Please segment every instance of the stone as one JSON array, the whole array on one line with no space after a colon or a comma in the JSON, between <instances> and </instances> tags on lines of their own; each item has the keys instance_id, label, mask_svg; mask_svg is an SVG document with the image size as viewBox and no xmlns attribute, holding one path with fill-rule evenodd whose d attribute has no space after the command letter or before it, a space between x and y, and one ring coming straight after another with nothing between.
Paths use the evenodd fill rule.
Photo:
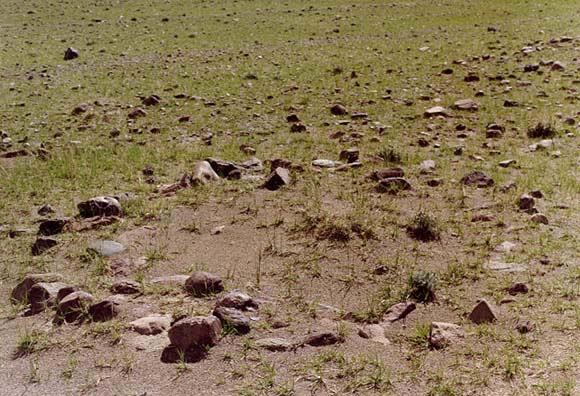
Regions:
<instances>
[{"instance_id":1,"label":"stone","mask_svg":"<svg viewBox=\"0 0 580 396\"><path fill-rule=\"evenodd\" d=\"M222 279L219 277L210 273L201 271L197 271L188 278L185 283L185 288L188 292L197 297L201 297L220 292L224 290Z\"/></svg>"},{"instance_id":2,"label":"stone","mask_svg":"<svg viewBox=\"0 0 580 396\"><path fill-rule=\"evenodd\" d=\"M499 166L503 168L506 168L513 164L517 163L515 162L517 161L511 159L509 160L505 160L498 163Z\"/></svg>"},{"instance_id":3,"label":"stone","mask_svg":"<svg viewBox=\"0 0 580 396\"><path fill-rule=\"evenodd\" d=\"M186 282L190 277L187 275L173 275L167 276L158 277L151 279L151 283L153 284L169 286L174 286L185 287Z\"/></svg>"},{"instance_id":4,"label":"stone","mask_svg":"<svg viewBox=\"0 0 580 396\"><path fill-rule=\"evenodd\" d=\"M159 334L166 331L170 328L171 322L171 318L166 315L154 314L133 321L129 323L130 327L136 332L142 335L154 335Z\"/></svg>"},{"instance_id":5,"label":"stone","mask_svg":"<svg viewBox=\"0 0 580 396\"><path fill-rule=\"evenodd\" d=\"M70 222L70 218L60 218L56 219L49 219L42 221L39 225L39 235L50 236L55 235L61 233L64 229L66 225Z\"/></svg>"},{"instance_id":6,"label":"stone","mask_svg":"<svg viewBox=\"0 0 580 396\"><path fill-rule=\"evenodd\" d=\"M474 214L471 219L471 222L490 222L496 219L495 218L493 215L487 214L477 213L479 214Z\"/></svg>"},{"instance_id":7,"label":"stone","mask_svg":"<svg viewBox=\"0 0 580 396\"><path fill-rule=\"evenodd\" d=\"M479 107L479 104L471 99L463 99L455 102L452 107L453 109L458 110L477 111Z\"/></svg>"},{"instance_id":8,"label":"stone","mask_svg":"<svg viewBox=\"0 0 580 396\"><path fill-rule=\"evenodd\" d=\"M14 158L28 156L31 154L28 150L24 149L20 149L22 150L17 150L5 152L0 154L0 158L7 158L5 159Z\"/></svg>"},{"instance_id":9,"label":"stone","mask_svg":"<svg viewBox=\"0 0 580 396\"><path fill-rule=\"evenodd\" d=\"M74 286L68 285L70 286L63 287L59 290L57 296L56 301L58 302L62 301L65 297L72 293L77 291L77 288Z\"/></svg>"},{"instance_id":10,"label":"stone","mask_svg":"<svg viewBox=\"0 0 580 396\"><path fill-rule=\"evenodd\" d=\"M381 169L373 172L369 177L370 179L375 180L380 180L390 178L400 178L404 177L404 170L401 168L388 168L384 169Z\"/></svg>"},{"instance_id":11,"label":"stone","mask_svg":"<svg viewBox=\"0 0 580 396\"><path fill-rule=\"evenodd\" d=\"M535 205L535 201L533 197L527 194L523 194L519 199L518 202L518 206L520 210L527 210L532 209Z\"/></svg>"},{"instance_id":12,"label":"stone","mask_svg":"<svg viewBox=\"0 0 580 396\"><path fill-rule=\"evenodd\" d=\"M112 285L110 289L112 293L117 294L136 294L142 292L141 288L141 284L135 281L126 279L117 281Z\"/></svg>"},{"instance_id":13,"label":"stone","mask_svg":"<svg viewBox=\"0 0 580 396\"><path fill-rule=\"evenodd\" d=\"M142 99L142 103L147 106L153 106L157 105L161 102L161 98L157 95L153 94Z\"/></svg>"},{"instance_id":14,"label":"stone","mask_svg":"<svg viewBox=\"0 0 580 396\"><path fill-rule=\"evenodd\" d=\"M539 213L537 213L533 215L532 216L530 219L533 223L540 224L548 225L549 223L549 221L546 215Z\"/></svg>"},{"instance_id":15,"label":"stone","mask_svg":"<svg viewBox=\"0 0 580 396\"><path fill-rule=\"evenodd\" d=\"M448 116L447 111L444 107L440 106L436 106L429 109L428 109L424 112L424 116L425 118L429 118L439 116L447 117Z\"/></svg>"},{"instance_id":16,"label":"stone","mask_svg":"<svg viewBox=\"0 0 580 396\"><path fill-rule=\"evenodd\" d=\"M40 255L54 247L58 244L57 240L56 240L52 238L44 238L40 237L42 238L37 238L31 249L31 255L36 256Z\"/></svg>"},{"instance_id":17,"label":"stone","mask_svg":"<svg viewBox=\"0 0 580 396\"><path fill-rule=\"evenodd\" d=\"M550 69L553 71L558 71L566 69L566 67L562 62L558 61L557 61L553 63Z\"/></svg>"},{"instance_id":18,"label":"stone","mask_svg":"<svg viewBox=\"0 0 580 396\"><path fill-rule=\"evenodd\" d=\"M357 162L359 158L359 153L360 151L358 147L354 147L347 149L340 152L339 159L346 162L350 164L351 163Z\"/></svg>"},{"instance_id":19,"label":"stone","mask_svg":"<svg viewBox=\"0 0 580 396\"><path fill-rule=\"evenodd\" d=\"M466 175L460 180L462 184L470 186L475 186L479 188L491 187L495 184L494 180L481 171L473 171Z\"/></svg>"},{"instance_id":20,"label":"stone","mask_svg":"<svg viewBox=\"0 0 580 396\"><path fill-rule=\"evenodd\" d=\"M503 242L494 248L494 251L500 253L508 253L512 251L517 245L514 243L509 241L505 241Z\"/></svg>"},{"instance_id":21,"label":"stone","mask_svg":"<svg viewBox=\"0 0 580 396\"><path fill-rule=\"evenodd\" d=\"M105 300L98 303L94 304L89 307L88 314L92 321L97 322L102 322L111 320L119 314L120 310L118 302L109 300Z\"/></svg>"},{"instance_id":22,"label":"stone","mask_svg":"<svg viewBox=\"0 0 580 396\"><path fill-rule=\"evenodd\" d=\"M368 325L361 326L357 328L358 332L358 335L362 338L368 339L374 342L379 343L383 345L388 345L392 343L385 337L385 331L383 327L377 324L366 324Z\"/></svg>"},{"instance_id":23,"label":"stone","mask_svg":"<svg viewBox=\"0 0 580 396\"><path fill-rule=\"evenodd\" d=\"M191 176L191 179L194 184L196 183L201 184L206 184L210 182L219 180L220 176L216 173L209 162L205 161L199 161L196 165Z\"/></svg>"},{"instance_id":24,"label":"stone","mask_svg":"<svg viewBox=\"0 0 580 396\"><path fill-rule=\"evenodd\" d=\"M412 190L411 184L404 178L400 177L394 177L390 178L381 179L376 186L376 191L380 193L386 193L395 194L400 191Z\"/></svg>"},{"instance_id":25,"label":"stone","mask_svg":"<svg viewBox=\"0 0 580 396\"><path fill-rule=\"evenodd\" d=\"M511 295L521 294L525 294L529 291L528 287L525 283L519 282L515 282L517 283L513 283L507 288L507 292Z\"/></svg>"},{"instance_id":26,"label":"stone","mask_svg":"<svg viewBox=\"0 0 580 396\"><path fill-rule=\"evenodd\" d=\"M59 301L57 308L56 319L58 322L62 320L69 322L73 322L80 319L83 319L88 312L89 307L94 303L94 297L88 293L80 291L72 292Z\"/></svg>"},{"instance_id":27,"label":"stone","mask_svg":"<svg viewBox=\"0 0 580 396\"><path fill-rule=\"evenodd\" d=\"M302 122L295 122L297 123L293 123L290 128L290 132L296 133L305 132L307 129L306 125Z\"/></svg>"},{"instance_id":28,"label":"stone","mask_svg":"<svg viewBox=\"0 0 580 396\"><path fill-rule=\"evenodd\" d=\"M66 49L64 55L64 60L67 61L75 59L79 57L79 51L74 48L70 47Z\"/></svg>"},{"instance_id":29,"label":"stone","mask_svg":"<svg viewBox=\"0 0 580 396\"><path fill-rule=\"evenodd\" d=\"M439 322L432 322L431 324L429 337L428 340L430 347L434 349L441 349L447 347L465 337L465 333L462 328L458 325L449 323Z\"/></svg>"},{"instance_id":30,"label":"stone","mask_svg":"<svg viewBox=\"0 0 580 396\"><path fill-rule=\"evenodd\" d=\"M183 318L174 323L169 329L168 334L171 344L181 350L186 350L194 346L200 347L217 345L222 329L221 321L216 317L211 315L209 316L196 316Z\"/></svg>"},{"instance_id":31,"label":"stone","mask_svg":"<svg viewBox=\"0 0 580 396\"><path fill-rule=\"evenodd\" d=\"M31 309L34 312L40 312L49 307L53 306L57 303L60 290L69 287L67 284L60 282L52 282L48 283L40 282L33 285L29 292L28 302L30 303Z\"/></svg>"},{"instance_id":32,"label":"stone","mask_svg":"<svg viewBox=\"0 0 580 396\"><path fill-rule=\"evenodd\" d=\"M534 331L535 327L529 320L523 319L519 319L514 326L517 331L522 334L530 333L530 332Z\"/></svg>"},{"instance_id":33,"label":"stone","mask_svg":"<svg viewBox=\"0 0 580 396\"><path fill-rule=\"evenodd\" d=\"M33 286L38 283L50 283L59 282L63 280L63 275L56 273L46 273L42 274L29 274L25 276L22 280L12 291L11 296L11 300L14 302L25 303L25 304L29 303L30 299L29 293Z\"/></svg>"},{"instance_id":34,"label":"stone","mask_svg":"<svg viewBox=\"0 0 580 396\"><path fill-rule=\"evenodd\" d=\"M495 272L508 273L512 273L523 272L527 271L527 267L520 264L514 263L508 263L497 261L492 260L484 264L484 268Z\"/></svg>"},{"instance_id":35,"label":"stone","mask_svg":"<svg viewBox=\"0 0 580 396\"><path fill-rule=\"evenodd\" d=\"M481 299L479 303L475 306L471 313L469 314L468 319L477 324L488 323L495 321L497 318L491 306L485 299Z\"/></svg>"},{"instance_id":36,"label":"stone","mask_svg":"<svg viewBox=\"0 0 580 396\"><path fill-rule=\"evenodd\" d=\"M55 213L55 212L54 208L50 205L48 204L46 204L44 205L38 209L37 214L41 216L48 216L46 215L51 214Z\"/></svg>"},{"instance_id":37,"label":"stone","mask_svg":"<svg viewBox=\"0 0 580 396\"><path fill-rule=\"evenodd\" d=\"M75 116L85 113L89 110L89 105L86 103L82 103L74 107L71 113L74 117Z\"/></svg>"},{"instance_id":38,"label":"stone","mask_svg":"<svg viewBox=\"0 0 580 396\"><path fill-rule=\"evenodd\" d=\"M135 119L139 118L146 117L148 113L143 109L139 107L137 107L135 108L129 112L128 117L130 119Z\"/></svg>"},{"instance_id":39,"label":"stone","mask_svg":"<svg viewBox=\"0 0 580 396\"><path fill-rule=\"evenodd\" d=\"M386 312L383 318L383 321L394 322L403 319L410 313L416 309L415 303L411 302L400 302L390 307Z\"/></svg>"},{"instance_id":40,"label":"stone","mask_svg":"<svg viewBox=\"0 0 580 396\"><path fill-rule=\"evenodd\" d=\"M249 333L251 329L250 324L250 320L239 310L234 308L224 307L218 307L213 310L213 315L219 318L222 323L222 327L226 328L230 328L234 330L239 334L245 334Z\"/></svg>"},{"instance_id":41,"label":"stone","mask_svg":"<svg viewBox=\"0 0 580 396\"><path fill-rule=\"evenodd\" d=\"M283 186L290 184L291 178L288 170L282 167L278 167L269 175L264 183L263 187L269 190L273 191L277 190Z\"/></svg>"},{"instance_id":42,"label":"stone","mask_svg":"<svg viewBox=\"0 0 580 396\"><path fill-rule=\"evenodd\" d=\"M300 122L299 116L295 114L291 114L286 117L286 121L290 123L299 122Z\"/></svg>"},{"instance_id":43,"label":"stone","mask_svg":"<svg viewBox=\"0 0 580 396\"><path fill-rule=\"evenodd\" d=\"M423 174L427 174L431 173L436 169L436 165L435 161L431 160L424 160L420 165L420 172Z\"/></svg>"},{"instance_id":44,"label":"stone","mask_svg":"<svg viewBox=\"0 0 580 396\"><path fill-rule=\"evenodd\" d=\"M255 347L261 348L272 351L285 351L293 349L295 346L295 344L288 340L281 338L266 338L255 341Z\"/></svg>"},{"instance_id":45,"label":"stone","mask_svg":"<svg viewBox=\"0 0 580 396\"><path fill-rule=\"evenodd\" d=\"M542 199L544 197L543 193L539 190L534 190L530 192L530 195L534 198L538 199Z\"/></svg>"},{"instance_id":46,"label":"stone","mask_svg":"<svg viewBox=\"0 0 580 396\"><path fill-rule=\"evenodd\" d=\"M231 161L227 161L216 158L209 157L204 160L210 164L211 168L215 171L215 173L221 177L227 177L232 171L236 170L240 170L240 167Z\"/></svg>"},{"instance_id":47,"label":"stone","mask_svg":"<svg viewBox=\"0 0 580 396\"><path fill-rule=\"evenodd\" d=\"M258 308L258 304L252 297L245 293L240 290L232 290L225 295L216 302L216 307L224 307L240 309L241 310L254 309Z\"/></svg>"},{"instance_id":48,"label":"stone","mask_svg":"<svg viewBox=\"0 0 580 396\"><path fill-rule=\"evenodd\" d=\"M336 104L330 108L330 110L331 114L336 115L344 115L348 114L346 107L340 104Z\"/></svg>"},{"instance_id":49,"label":"stone","mask_svg":"<svg viewBox=\"0 0 580 396\"><path fill-rule=\"evenodd\" d=\"M317 159L313 161L312 160L312 165L317 167L324 168L335 168L339 166L343 165L343 163L339 161L335 161L327 159Z\"/></svg>"},{"instance_id":50,"label":"stone","mask_svg":"<svg viewBox=\"0 0 580 396\"><path fill-rule=\"evenodd\" d=\"M344 338L335 332L331 331L322 331L320 332L316 332L312 334L306 336L302 338L299 344L302 345L306 345L318 347L321 346L326 346L344 342Z\"/></svg>"},{"instance_id":51,"label":"stone","mask_svg":"<svg viewBox=\"0 0 580 396\"><path fill-rule=\"evenodd\" d=\"M255 172L259 172L263 170L264 168L263 164L261 160L255 157L251 157L250 159L239 164L239 166L247 170Z\"/></svg>"},{"instance_id":52,"label":"stone","mask_svg":"<svg viewBox=\"0 0 580 396\"><path fill-rule=\"evenodd\" d=\"M110 257L121 253L125 251L125 247L121 244L117 242L108 240L97 240L90 243L88 249L97 253L102 256L106 257Z\"/></svg>"},{"instance_id":53,"label":"stone","mask_svg":"<svg viewBox=\"0 0 580 396\"><path fill-rule=\"evenodd\" d=\"M121 203L116 199L110 196L99 196L80 203L77 205L80 215L84 218L113 216L121 217L122 215Z\"/></svg>"}]
</instances>

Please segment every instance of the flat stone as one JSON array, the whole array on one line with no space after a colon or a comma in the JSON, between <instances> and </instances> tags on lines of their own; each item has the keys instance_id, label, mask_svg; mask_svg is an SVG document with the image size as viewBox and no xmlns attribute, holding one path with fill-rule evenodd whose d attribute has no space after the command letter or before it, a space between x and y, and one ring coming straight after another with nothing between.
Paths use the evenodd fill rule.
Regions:
<instances>
[{"instance_id":1,"label":"flat stone","mask_svg":"<svg viewBox=\"0 0 580 396\"><path fill-rule=\"evenodd\" d=\"M490 187L495 184L493 179L492 179L484 173L480 171L473 171L466 175L460 180L462 184L470 186L474 185L480 188Z\"/></svg>"},{"instance_id":2,"label":"flat stone","mask_svg":"<svg viewBox=\"0 0 580 396\"><path fill-rule=\"evenodd\" d=\"M358 327L358 333L360 337L364 338L383 345L388 345L392 343L385 337L385 332L384 328L380 325L376 324L368 324L363 326Z\"/></svg>"},{"instance_id":3,"label":"flat stone","mask_svg":"<svg viewBox=\"0 0 580 396\"><path fill-rule=\"evenodd\" d=\"M133 321L129 323L129 324L134 331L142 335L155 335L166 331L170 328L171 322L171 318L166 315L154 314Z\"/></svg>"},{"instance_id":4,"label":"flat stone","mask_svg":"<svg viewBox=\"0 0 580 396\"><path fill-rule=\"evenodd\" d=\"M520 264L512 263L508 263L497 261L490 261L484 264L484 268L493 271L503 273L514 273L523 272L527 271L527 267Z\"/></svg>"},{"instance_id":5,"label":"flat stone","mask_svg":"<svg viewBox=\"0 0 580 396\"><path fill-rule=\"evenodd\" d=\"M174 275L170 276L166 276L158 277L151 279L151 283L154 284L170 286L174 286L185 287L186 282L189 277L188 275Z\"/></svg>"},{"instance_id":6,"label":"flat stone","mask_svg":"<svg viewBox=\"0 0 580 396\"><path fill-rule=\"evenodd\" d=\"M449 323L439 322L432 322L428 341L430 346L435 349L440 349L444 348L461 339L465 337L465 333L462 328L458 325Z\"/></svg>"},{"instance_id":7,"label":"flat stone","mask_svg":"<svg viewBox=\"0 0 580 396\"><path fill-rule=\"evenodd\" d=\"M471 99L463 99L455 102L452 107L453 109L458 110L477 111L479 107L478 103Z\"/></svg>"},{"instance_id":8,"label":"flat stone","mask_svg":"<svg viewBox=\"0 0 580 396\"><path fill-rule=\"evenodd\" d=\"M301 339L300 344L305 345L316 346L314 347L332 345L337 343L341 343L345 340L336 333L332 331L320 331L322 332L317 332L306 336Z\"/></svg>"},{"instance_id":9,"label":"flat stone","mask_svg":"<svg viewBox=\"0 0 580 396\"><path fill-rule=\"evenodd\" d=\"M250 296L240 290L235 289L229 292L221 298L216 302L216 307L223 307L234 308L242 310L245 310L250 308L254 309L258 307L258 303Z\"/></svg>"},{"instance_id":10,"label":"flat stone","mask_svg":"<svg viewBox=\"0 0 580 396\"><path fill-rule=\"evenodd\" d=\"M393 322L403 319L410 313L416 309L415 303L411 302L400 302L390 307L386 312L383 318L384 321Z\"/></svg>"},{"instance_id":11,"label":"flat stone","mask_svg":"<svg viewBox=\"0 0 580 396\"><path fill-rule=\"evenodd\" d=\"M339 166L343 165L343 163L339 161L335 161L327 159L317 159L313 161L312 160L312 165L316 167L325 168L335 168Z\"/></svg>"},{"instance_id":12,"label":"flat stone","mask_svg":"<svg viewBox=\"0 0 580 396\"><path fill-rule=\"evenodd\" d=\"M125 247L121 244L117 242L108 240L97 240L89 243L89 249L90 249L105 257L110 257L121 253L125 251Z\"/></svg>"},{"instance_id":13,"label":"flat stone","mask_svg":"<svg viewBox=\"0 0 580 396\"><path fill-rule=\"evenodd\" d=\"M111 292L117 294L136 294L141 292L141 284L135 281L126 279L124 280L120 280L115 282L111 287Z\"/></svg>"},{"instance_id":14,"label":"flat stone","mask_svg":"<svg viewBox=\"0 0 580 396\"><path fill-rule=\"evenodd\" d=\"M286 339L280 338L266 338L255 341L255 347L266 349L272 351L285 351L290 350L294 348L295 344L290 341Z\"/></svg>"},{"instance_id":15,"label":"flat stone","mask_svg":"<svg viewBox=\"0 0 580 396\"><path fill-rule=\"evenodd\" d=\"M220 177L215 171L212 167L210 163L206 161L199 161L196 165L191 176L191 180L193 184L207 184L216 181L220 179Z\"/></svg>"},{"instance_id":16,"label":"flat stone","mask_svg":"<svg viewBox=\"0 0 580 396\"><path fill-rule=\"evenodd\" d=\"M448 115L447 111L444 107L440 106L436 106L426 110L424 113L424 117L427 118L439 116L447 117Z\"/></svg>"}]
</instances>

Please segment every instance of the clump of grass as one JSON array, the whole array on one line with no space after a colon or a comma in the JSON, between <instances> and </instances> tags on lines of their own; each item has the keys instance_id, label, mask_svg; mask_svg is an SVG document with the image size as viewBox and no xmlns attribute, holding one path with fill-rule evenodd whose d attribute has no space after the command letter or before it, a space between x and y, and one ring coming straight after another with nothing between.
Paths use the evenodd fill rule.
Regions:
<instances>
[{"instance_id":1,"label":"clump of grass","mask_svg":"<svg viewBox=\"0 0 580 396\"><path fill-rule=\"evenodd\" d=\"M414 346L418 348L428 348L428 341L430 333L430 323L421 323L417 324L414 330L407 338L410 343Z\"/></svg>"},{"instance_id":2,"label":"clump of grass","mask_svg":"<svg viewBox=\"0 0 580 396\"><path fill-rule=\"evenodd\" d=\"M435 299L435 290L437 286L437 276L433 272L425 271L419 271L409 276L407 288L407 296L412 299L418 302L425 303L433 302Z\"/></svg>"},{"instance_id":3,"label":"clump of grass","mask_svg":"<svg viewBox=\"0 0 580 396\"><path fill-rule=\"evenodd\" d=\"M427 242L437 240L439 240L441 235L441 228L437 219L425 212L420 212L412 218L406 228L409 235L413 238L420 241Z\"/></svg>"},{"instance_id":4,"label":"clump of grass","mask_svg":"<svg viewBox=\"0 0 580 396\"><path fill-rule=\"evenodd\" d=\"M377 155L385 162L391 164L399 164L403 163L404 157L404 155L400 153L397 149L391 146L386 146L380 151L379 151Z\"/></svg>"},{"instance_id":5,"label":"clump of grass","mask_svg":"<svg viewBox=\"0 0 580 396\"><path fill-rule=\"evenodd\" d=\"M14 350L13 358L17 358L29 355L33 353L47 348L46 336L40 332L32 330L34 331L26 331L20 335L17 345L15 352Z\"/></svg>"},{"instance_id":6,"label":"clump of grass","mask_svg":"<svg viewBox=\"0 0 580 396\"><path fill-rule=\"evenodd\" d=\"M530 127L527 132L527 136L530 138L550 138L556 136L558 132L556 128L550 124L544 124L540 122L533 127Z\"/></svg>"}]
</instances>

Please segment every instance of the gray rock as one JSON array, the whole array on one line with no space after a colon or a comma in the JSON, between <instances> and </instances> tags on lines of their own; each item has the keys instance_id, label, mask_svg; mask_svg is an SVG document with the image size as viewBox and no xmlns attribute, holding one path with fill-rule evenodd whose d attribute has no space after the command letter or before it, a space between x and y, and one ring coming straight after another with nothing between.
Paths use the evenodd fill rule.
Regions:
<instances>
[{"instance_id":1,"label":"gray rock","mask_svg":"<svg viewBox=\"0 0 580 396\"><path fill-rule=\"evenodd\" d=\"M423 174L427 174L431 173L436 169L436 165L435 161L431 160L424 160L420 165L420 172Z\"/></svg>"},{"instance_id":2,"label":"gray rock","mask_svg":"<svg viewBox=\"0 0 580 396\"><path fill-rule=\"evenodd\" d=\"M164 315L155 314L149 316L138 319L129 323L129 324L134 331L142 335L155 335L166 331L170 328L171 322L171 317Z\"/></svg>"},{"instance_id":3,"label":"gray rock","mask_svg":"<svg viewBox=\"0 0 580 396\"><path fill-rule=\"evenodd\" d=\"M263 186L267 189L272 191L277 190L283 186L291 184L291 178L288 170L284 168L278 167L268 176Z\"/></svg>"},{"instance_id":4,"label":"gray rock","mask_svg":"<svg viewBox=\"0 0 580 396\"><path fill-rule=\"evenodd\" d=\"M253 157L248 160L239 164L239 166L247 170L256 172L258 171L262 171L264 168L263 164L261 160L255 157Z\"/></svg>"},{"instance_id":5,"label":"gray rock","mask_svg":"<svg viewBox=\"0 0 580 396\"><path fill-rule=\"evenodd\" d=\"M255 347L266 349L272 351L285 351L290 350L294 348L295 344L290 341L286 339L280 338L266 338L255 341Z\"/></svg>"},{"instance_id":6,"label":"gray rock","mask_svg":"<svg viewBox=\"0 0 580 396\"><path fill-rule=\"evenodd\" d=\"M335 168L340 166L344 164L343 163L339 161L335 161L327 159L317 159L313 161L312 160L312 165L316 167L325 168Z\"/></svg>"},{"instance_id":7,"label":"gray rock","mask_svg":"<svg viewBox=\"0 0 580 396\"><path fill-rule=\"evenodd\" d=\"M115 216L122 216L122 211L120 202L116 199L110 196L99 196L80 203L77 206L79 210L81 217L88 218L92 217Z\"/></svg>"},{"instance_id":8,"label":"gray rock","mask_svg":"<svg viewBox=\"0 0 580 396\"><path fill-rule=\"evenodd\" d=\"M469 313L468 319L477 324L488 323L495 321L497 318L492 308L486 300L482 299L474 308L470 314Z\"/></svg>"},{"instance_id":9,"label":"gray rock","mask_svg":"<svg viewBox=\"0 0 580 396\"><path fill-rule=\"evenodd\" d=\"M410 313L416 309L415 303L411 302L402 302L396 304L392 306L387 310L383 319L384 321L393 322L403 319Z\"/></svg>"},{"instance_id":10,"label":"gray rock","mask_svg":"<svg viewBox=\"0 0 580 396\"><path fill-rule=\"evenodd\" d=\"M135 281L125 279L127 280L120 280L114 283L111 287L111 292L115 294L136 294L141 292L141 284Z\"/></svg>"},{"instance_id":11,"label":"gray rock","mask_svg":"<svg viewBox=\"0 0 580 396\"><path fill-rule=\"evenodd\" d=\"M358 333L360 337L371 340L371 341L379 343L383 345L388 345L392 343L385 337L385 329L381 325L375 324L368 324L358 328Z\"/></svg>"},{"instance_id":12,"label":"gray rock","mask_svg":"<svg viewBox=\"0 0 580 396\"><path fill-rule=\"evenodd\" d=\"M206 162L210 164L211 168L215 171L215 173L221 177L228 177L229 174L234 171L239 171L240 167L231 161L227 161L216 158L210 158L206 158Z\"/></svg>"},{"instance_id":13,"label":"gray rock","mask_svg":"<svg viewBox=\"0 0 580 396\"><path fill-rule=\"evenodd\" d=\"M29 293L31 289L35 284L42 282L47 283L59 282L63 280L63 275L56 273L46 273L42 274L30 274L26 275L23 279L13 290L11 294L11 300L14 302L25 303L29 303L30 299Z\"/></svg>"},{"instance_id":14,"label":"gray rock","mask_svg":"<svg viewBox=\"0 0 580 396\"><path fill-rule=\"evenodd\" d=\"M89 243L89 249L97 253L102 256L106 257L110 257L121 253L125 251L125 247L121 244L117 242L108 240L97 240Z\"/></svg>"},{"instance_id":15,"label":"gray rock","mask_svg":"<svg viewBox=\"0 0 580 396\"><path fill-rule=\"evenodd\" d=\"M455 102L452 107L453 109L458 110L477 111L479 107L478 103L471 99L463 99Z\"/></svg>"},{"instance_id":16,"label":"gray rock","mask_svg":"<svg viewBox=\"0 0 580 396\"><path fill-rule=\"evenodd\" d=\"M213 346L217 344L222 330L222 326L220 320L211 314L210 316L201 316L187 317L179 320L170 327L168 334L171 344L181 350L186 350L193 346Z\"/></svg>"},{"instance_id":17,"label":"gray rock","mask_svg":"<svg viewBox=\"0 0 580 396\"><path fill-rule=\"evenodd\" d=\"M439 116L447 117L448 115L447 111L444 107L440 106L436 106L429 109L428 109L424 112L424 116L425 118L429 118Z\"/></svg>"},{"instance_id":18,"label":"gray rock","mask_svg":"<svg viewBox=\"0 0 580 396\"><path fill-rule=\"evenodd\" d=\"M250 320L239 310L234 308L222 307L214 308L213 315L219 318L222 323L222 327L226 328L229 327L233 329L240 334L246 334L250 332L251 328L250 324Z\"/></svg>"},{"instance_id":19,"label":"gray rock","mask_svg":"<svg viewBox=\"0 0 580 396\"><path fill-rule=\"evenodd\" d=\"M259 306L256 301L252 297L245 293L240 290L232 290L224 296L217 301L216 307L224 307L233 308L237 309L244 310L251 308L255 309Z\"/></svg>"},{"instance_id":20,"label":"gray rock","mask_svg":"<svg viewBox=\"0 0 580 396\"><path fill-rule=\"evenodd\" d=\"M185 283L185 289L190 293L195 296L200 297L206 296L210 294L218 293L224 290L223 283L221 278L215 275L205 272L201 271L197 271L188 278Z\"/></svg>"},{"instance_id":21,"label":"gray rock","mask_svg":"<svg viewBox=\"0 0 580 396\"><path fill-rule=\"evenodd\" d=\"M436 349L440 349L444 348L465 337L465 334L462 328L458 325L449 323L439 322L432 322L430 330L430 334L428 340L430 347Z\"/></svg>"},{"instance_id":22,"label":"gray rock","mask_svg":"<svg viewBox=\"0 0 580 396\"><path fill-rule=\"evenodd\" d=\"M492 260L484 264L484 268L492 271L506 273L512 273L523 272L527 271L527 267L520 264L512 263L508 263L497 261Z\"/></svg>"}]
</instances>

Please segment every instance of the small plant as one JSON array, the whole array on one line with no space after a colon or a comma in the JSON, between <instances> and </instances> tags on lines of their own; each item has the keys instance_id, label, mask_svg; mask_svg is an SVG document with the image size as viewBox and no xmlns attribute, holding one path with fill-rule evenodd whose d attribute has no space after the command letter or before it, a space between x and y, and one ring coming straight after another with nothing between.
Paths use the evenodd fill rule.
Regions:
<instances>
[{"instance_id":1,"label":"small plant","mask_svg":"<svg viewBox=\"0 0 580 396\"><path fill-rule=\"evenodd\" d=\"M530 138L550 138L556 136L558 132L555 127L550 124L543 125L540 121L536 126L528 128L527 135Z\"/></svg>"},{"instance_id":2,"label":"small plant","mask_svg":"<svg viewBox=\"0 0 580 396\"><path fill-rule=\"evenodd\" d=\"M409 223L406 228L409 235L413 238L420 241L425 242L440 240L441 232L441 228L438 223L437 219L433 217L427 213L423 212L418 212Z\"/></svg>"},{"instance_id":3,"label":"small plant","mask_svg":"<svg viewBox=\"0 0 580 396\"><path fill-rule=\"evenodd\" d=\"M414 346L418 348L428 348L428 341L430 333L430 325L427 323L421 323L416 326L413 333L407 338L410 343Z\"/></svg>"},{"instance_id":4,"label":"small plant","mask_svg":"<svg viewBox=\"0 0 580 396\"><path fill-rule=\"evenodd\" d=\"M45 338L42 333L35 331L25 331L19 338L16 351L14 353L15 358L26 356L46 348L45 342Z\"/></svg>"},{"instance_id":5,"label":"small plant","mask_svg":"<svg viewBox=\"0 0 580 396\"><path fill-rule=\"evenodd\" d=\"M407 296L415 301L425 303L433 302L435 299L435 289L437 285L437 275L428 271L420 271L409 276L407 288Z\"/></svg>"},{"instance_id":6,"label":"small plant","mask_svg":"<svg viewBox=\"0 0 580 396\"><path fill-rule=\"evenodd\" d=\"M379 151L377 155L385 162L391 164L399 164L403 163L403 155L396 149L390 146L388 146Z\"/></svg>"}]
</instances>

